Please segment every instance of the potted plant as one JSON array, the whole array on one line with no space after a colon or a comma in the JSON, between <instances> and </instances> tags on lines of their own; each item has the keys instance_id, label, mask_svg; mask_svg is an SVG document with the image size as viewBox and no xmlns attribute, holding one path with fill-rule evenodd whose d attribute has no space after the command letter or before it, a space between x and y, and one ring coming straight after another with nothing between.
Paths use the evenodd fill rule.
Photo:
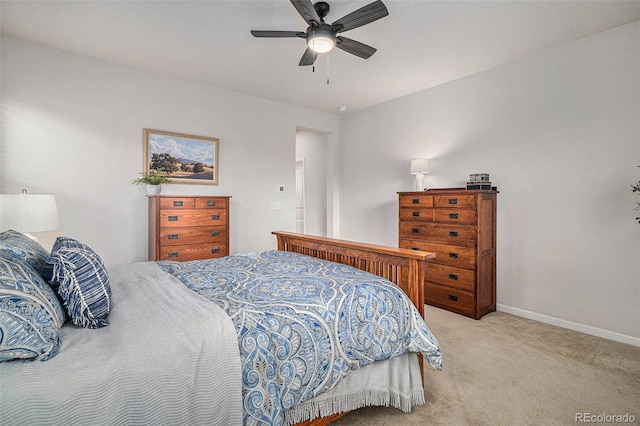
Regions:
<instances>
[{"instance_id":1,"label":"potted plant","mask_svg":"<svg viewBox=\"0 0 640 426\"><path fill-rule=\"evenodd\" d=\"M161 190L161 185L165 184L170 182L170 178L167 175L163 174L156 170L153 170L149 172L141 172L141 177L134 179L131 183L138 185L145 184L147 187L147 193L153 195L160 194Z\"/></svg>"}]
</instances>

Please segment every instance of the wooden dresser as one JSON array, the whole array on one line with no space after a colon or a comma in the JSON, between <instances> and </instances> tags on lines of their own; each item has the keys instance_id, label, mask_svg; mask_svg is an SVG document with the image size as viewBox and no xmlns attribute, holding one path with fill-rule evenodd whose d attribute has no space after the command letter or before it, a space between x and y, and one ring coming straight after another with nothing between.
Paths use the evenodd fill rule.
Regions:
<instances>
[{"instance_id":1,"label":"wooden dresser","mask_svg":"<svg viewBox=\"0 0 640 426\"><path fill-rule=\"evenodd\" d=\"M183 261L221 257L229 254L229 196L149 196L149 260L170 260Z\"/></svg>"},{"instance_id":2,"label":"wooden dresser","mask_svg":"<svg viewBox=\"0 0 640 426\"><path fill-rule=\"evenodd\" d=\"M436 252L436 258L431 260L427 266L425 282L425 303L477 319L496 310L496 206L498 190L432 189L421 192L399 192L399 247L432 252Z\"/></svg>"}]
</instances>

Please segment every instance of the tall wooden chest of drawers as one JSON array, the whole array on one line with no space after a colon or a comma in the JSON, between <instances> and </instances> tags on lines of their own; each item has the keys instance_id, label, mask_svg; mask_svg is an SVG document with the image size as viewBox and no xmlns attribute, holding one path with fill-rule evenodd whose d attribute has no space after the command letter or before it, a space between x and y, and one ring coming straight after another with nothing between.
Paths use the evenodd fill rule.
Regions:
<instances>
[{"instance_id":1,"label":"tall wooden chest of drawers","mask_svg":"<svg viewBox=\"0 0 640 426\"><path fill-rule=\"evenodd\" d=\"M425 303L478 319L484 315L496 310L496 205L498 190L479 191L462 189L432 189L421 192L399 192L399 247L432 252L436 252L436 258L431 260L427 266L425 282Z\"/></svg>"},{"instance_id":2,"label":"tall wooden chest of drawers","mask_svg":"<svg viewBox=\"0 0 640 426\"><path fill-rule=\"evenodd\" d=\"M183 261L221 257L229 254L229 196L149 196L149 260L170 260Z\"/></svg>"}]
</instances>

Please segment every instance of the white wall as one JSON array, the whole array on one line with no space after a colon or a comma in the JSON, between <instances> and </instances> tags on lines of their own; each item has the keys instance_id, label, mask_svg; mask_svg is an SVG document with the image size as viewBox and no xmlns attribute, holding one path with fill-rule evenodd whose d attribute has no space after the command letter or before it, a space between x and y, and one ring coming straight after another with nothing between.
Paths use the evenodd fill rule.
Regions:
<instances>
[{"instance_id":1,"label":"white wall","mask_svg":"<svg viewBox=\"0 0 640 426\"><path fill-rule=\"evenodd\" d=\"M326 135L320 133L299 129L296 138L296 161L305 160L305 192L306 204L305 208L306 230L306 234L327 236L327 170L326 172L327 140Z\"/></svg>"},{"instance_id":2,"label":"white wall","mask_svg":"<svg viewBox=\"0 0 640 426\"><path fill-rule=\"evenodd\" d=\"M341 238L391 245L397 244L397 191L412 190L414 179L408 174L410 158L424 157L431 158L431 174L425 177L425 187L462 187L470 173L487 172L499 189L498 210L497 298L501 309L571 326L596 334L606 330L607 337L622 333L622 340L640 344L640 225L634 221L636 196L629 189L640 177L640 66L640 22L635 22L460 80L343 117L341 154Z\"/></svg>"},{"instance_id":3,"label":"white wall","mask_svg":"<svg viewBox=\"0 0 640 426\"><path fill-rule=\"evenodd\" d=\"M640 26L637 22L423 92L343 117L317 112L90 59L2 36L1 58L0 192L17 192L23 187L34 193L56 193L62 228L55 234L75 237L94 247L110 265L146 259L147 209L144 188L129 184L142 168L142 131L144 127L216 137L221 138L220 186L170 185L164 193L231 195L231 252L247 252L274 247L270 230L295 230L295 192L275 193L278 183L294 189L295 131L299 127L328 133L328 235L382 244L397 245L397 191L412 190L413 180L408 171L410 158L431 157L432 173L425 178L427 187L462 186L470 172L488 172L500 190L498 209L498 302L501 308L545 320L545 315L596 333L602 330L640 340L640 226L634 220L636 199L629 186L639 178L640 148ZM282 210L269 210L270 201L281 201Z\"/></svg>"},{"instance_id":4,"label":"white wall","mask_svg":"<svg viewBox=\"0 0 640 426\"><path fill-rule=\"evenodd\" d=\"M1 90L2 136L0 148L1 193L14 193L25 187L32 193L54 193L57 197L61 229L41 241L50 247L57 234L80 239L95 249L108 265L147 260L147 201L144 187L130 184L142 168L142 128L150 128L220 138L219 186L167 185L162 194L231 195L230 248L232 253L247 252L276 248L272 230L295 230L295 138L297 126L329 133L332 145L339 144L339 116L318 112L142 71L61 51L3 36L1 56ZM270 210L270 201L281 201L281 210ZM292 190L284 193L275 191L279 183Z\"/></svg>"}]
</instances>

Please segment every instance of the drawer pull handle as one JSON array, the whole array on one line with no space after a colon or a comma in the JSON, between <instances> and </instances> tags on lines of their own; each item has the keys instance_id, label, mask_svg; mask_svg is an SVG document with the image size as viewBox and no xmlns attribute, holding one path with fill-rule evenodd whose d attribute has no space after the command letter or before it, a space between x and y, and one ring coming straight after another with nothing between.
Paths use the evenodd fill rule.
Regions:
<instances>
[{"instance_id":1,"label":"drawer pull handle","mask_svg":"<svg viewBox=\"0 0 640 426\"><path fill-rule=\"evenodd\" d=\"M207 202L207 206L210 207L216 206L216 201L212 201L210 200L208 201Z\"/></svg>"},{"instance_id":2,"label":"drawer pull handle","mask_svg":"<svg viewBox=\"0 0 640 426\"><path fill-rule=\"evenodd\" d=\"M211 220L220 220L220 215L212 215L211 218Z\"/></svg>"},{"instance_id":3,"label":"drawer pull handle","mask_svg":"<svg viewBox=\"0 0 640 426\"><path fill-rule=\"evenodd\" d=\"M450 231L449 234L450 237L458 237L458 232L456 231Z\"/></svg>"},{"instance_id":4,"label":"drawer pull handle","mask_svg":"<svg viewBox=\"0 0 640 426\"><path fill-rule=\"evenodd\" d=\"M412 250L417 251L421 250L417 247L412 247Z\"/></svg>"},{"instance_id":5,"label":"drawer pull handle","mask_svg":"<svg viewBox=\"0 0 640 426\"><path fill-rule=\"evenodd\" d=\"M457 213L450 213L449 216L449 218L453 219L457 219L459 218L459 214Z\"/></svg>"},{"instance_id":6,"label":"drawer pull handle","mask_svg":"<svg viewBox=\"0 0 640 426\"><path fill-rule=\"evenodd\" d=\"M168 216L168 221L178 221L178 216Z\"/></svg>"},{"instance_id":7,"label":"drawer pull handle","mask_svg":"<svg viewBox=\"0 0 640 426\"><path fill-rule=\"evenodd\" d=\"M169 258L173 258L178 257L178 252L169 252L168 255Z\"/></svg>"},{"instance_id":8,"label":"drawer pull handle","mask_svg":"<svg viewBox=\"0 0 640 426\"><path fill-rule=\"evenodd\" d=\"M412 201L413 204L420 204L420 199L418 198L413 198Z\"/></svg>"},{"instance_id":9,"label":"drawer pull handle","mask_svg":"<svg viewBox=\"0 0 640 426\"><path fill-rule=\"evenodd\" d=\"M451 274L448 275L449 279L454 280L458 280L458 275L456 274L449 273Z\"/></svg>"},{"instance_id":10,"label":"drawer pull handle","mask_svg":"<svg viewBox=\"0 0 640 426\"><path fill-rule=\"evenodd\" d=\"M420 233L420 228L412 228L412 233Z\"/></svg>"},{"instance_id":11,"label":"drawer pull handle","mask_svg":"<svg viewBox=\"0 0 640 426\"><path fill-rule=\"evenodd\" d=\"M212 231L211 234L211 236L215 237L220 236L220 232L218 231Z\"/></svg>"},{"instance_id":12,"label":"drawer pull handle","mask_svg":"<svg viewBox=\"0 0 640 426\"><path fill-rule=\"evenodd\" d=\"M183 201L173 201L173 205L179 207L183 206Z\"/></svg>"},{"instance_id":13,"label":"drawer pull handle","mask_svg":"<svg viewBox=\"0 0 640 426\"><path fill-rule=\"evenodd\" d=\"M420 217L420 212L418 211L414 211L413 213L412 211L412 216L415 217Z\"/></svg>"},{"instance_id":14,"label":"drawer pull handle","mask_svg":"<svg viewBox=\"0 0 640 426\"><path fill-rule=\"evenodd\" d=\"M221 249L220 251L220 248L214 248L210 251L215 254L216 253L220 253Z\"/></svg>"},{"instance_id":15,"label":"drawer pull handle","mask_svg":"<svg viewBox=\"0 0 640 426\"><path fill-rule=\"evenodd\" d=\"M458 297L454 295L450 295L448 296L449 300L454 301L458 301Z\"/></svg>"},{"instance_id":16,"label":"drawer pull handle","mask_svg":"<svg viewBox=\"0 0 640 426\"><path fill-rule=\"evenodd\" d=\"M168 236L167 236L169 240L177 240L179 238L178 234L168 234Z\"/></svg>"},{"instance_id":17,"label":"drawer pull handle","mask_svg":"<svg viewBox=\"0 0 640 426\"><path fill-rule=\"evenodd\" d=\"M456 198L450 199L452 198L448 199L448 204L453 205L457 205L458 203L458 199Z\"/></svg>"},{"instance_id":18,"label":"drawer pull handle","mask_svg":"<svg viewBox=\"0 0 640 426\"><path fill-rule=\"evenodd\" d=\"M449 254L449 258L457 259L459 256L459 254L455 252L450 252Z\"/></svg>"}]
</instances>

